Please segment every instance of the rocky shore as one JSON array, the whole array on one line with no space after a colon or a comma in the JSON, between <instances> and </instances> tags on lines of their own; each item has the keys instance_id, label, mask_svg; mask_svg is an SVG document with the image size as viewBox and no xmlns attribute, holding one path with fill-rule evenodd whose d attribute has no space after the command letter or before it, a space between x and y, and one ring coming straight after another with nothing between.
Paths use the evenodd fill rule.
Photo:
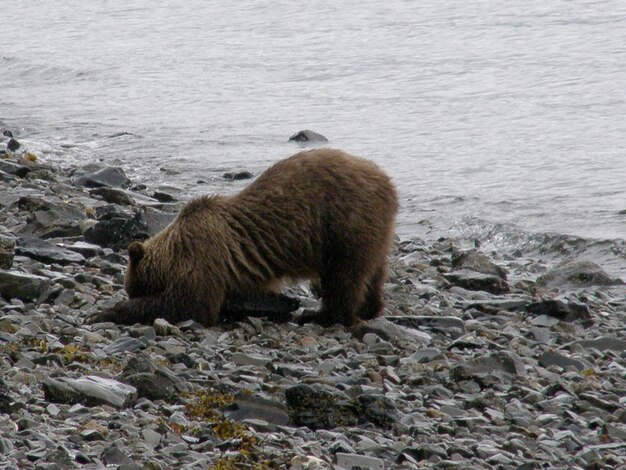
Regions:
<instances>
[{"instance_id":1,"label":"rocky shore","mask_svg":"<svg viewBox=\"0 0 626 470\"><path fill-rule=\"evenodd\" d=\"M458 239L398 240L391 258L384 316L351 330L340 327L298 326L288 318L249 318L207 329L191 320L175 325L159 319L152 325L118 326L111 323L85 324L87 316L124 298L123 280L128 242L157 232L172 219L184 201L128 179L123 169L88 165L83 168L59 168L46 164L45 159L24 151L6 134L0 148L0 465L4 469L120 468L125 469L272 469L393 469L436 468L447 469L624 468L626 459L626 286L590 261L566 259L557 267L538 259L511 257L462 246ZM303 308L315 308L318 302L307 287L295 286L290 293L299 297Z\"/></svg>"}]
</instances>

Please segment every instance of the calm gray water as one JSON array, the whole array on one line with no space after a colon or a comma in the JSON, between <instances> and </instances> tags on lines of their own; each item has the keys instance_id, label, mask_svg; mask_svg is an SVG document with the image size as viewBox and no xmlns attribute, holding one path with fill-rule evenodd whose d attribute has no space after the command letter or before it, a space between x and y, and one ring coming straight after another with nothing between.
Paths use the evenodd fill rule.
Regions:
<instances>
[{"instance_id":1,"label":"calm gray water","mask_svg":"<svg viewBox=\"0 0 626 470\"><path fill-rule=\"evenodd\" d=\"M626 1L487 1L473 2L344 0L319 2L191 0L181 1L108 0L103 2L26 0L3 5L0 41L0 122L17 131L27 146L49 160L86 163L97 159L131 168L136 179L183 188L188 194L239 189L240 184L224 183L220 176L226 170L247 169L257 173L274 161L300 149L286 140L291 133L307 127L328 136L332 145L375 160L393 176L401 192L400 234L430 236L451 233L469 240L476 237L498 249L563 252L597 259L614 272L626 277L626 195Z\"/></svg>"}]
</instances>

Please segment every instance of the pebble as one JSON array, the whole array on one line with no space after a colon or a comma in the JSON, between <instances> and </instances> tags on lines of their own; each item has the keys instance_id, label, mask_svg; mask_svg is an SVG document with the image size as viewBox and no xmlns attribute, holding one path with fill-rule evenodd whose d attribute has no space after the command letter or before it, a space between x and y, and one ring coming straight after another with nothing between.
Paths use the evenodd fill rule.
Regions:
<instances>
[{"instance_id":1,"label":"pebble","mask_svg":"<svg viewBox=\"0 0 626 470\"><path fill-rule=\"evenodd\" d=\"M123 170L45 168L47 179L38 178L44 156L25 163L19 153L6 155L0 190L0 468L188 468L270 468L321 469L506 468L618 468L626 466L626 398L626 342L622 334L626 311L626 287L594 264L568 259L554 269L543 260L514 258L475 249L463 252L460 239L400 240L389 260L390 277L385 287L385 315L352 329L294 324L288 314L278 322L270 315L207 328L191 320L173 324L164 319L148 325L85 324L87 316L124 298L123 286L127 241L156 232L174 218L179 203L141 184L131 184ZM318 308L319 302L307 289L295 288L288 295L247 301L265 312L288 312L301 307Z\"/></svg>"}]
</instances>

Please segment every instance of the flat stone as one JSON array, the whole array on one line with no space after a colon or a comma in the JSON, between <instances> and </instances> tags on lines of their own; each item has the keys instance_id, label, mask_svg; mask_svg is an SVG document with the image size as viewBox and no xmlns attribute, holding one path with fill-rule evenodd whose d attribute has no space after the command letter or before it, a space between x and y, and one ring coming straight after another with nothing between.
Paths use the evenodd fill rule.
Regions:
<instances>
[{"instance_id":1,"label":"flat stone","mask_svg":"<svg viewBox=\"0 0 626 470\"><path fill-rule=\"evenodd\" d=\"M337 467L343 470L352 470L356 468L363 470L384 470L385 468L384 462L381 458L352 454L341 453L339 452L335 455L336 457Z\"/></svg>"},{"instance_id":2,"label":"flat stone","mask_svg":"<svg viewBox=\"0 0 626 470\"><path fill-rule=\"evenodd\" d=\"M565 369L566 368L572 366L579 370L583 370L588 369L594 367L589 363L587 363L581 360L567 357L557 352L550 351L546 351L539 357L538 361L540 365L544 367L548 367L554 365Z\"/></svg>"},{"instance_id":3,"label":"flat stone","mask_svg":"<svg viewBox=\"0 0 626 470\"><path fill-rule=\"evenodd\" d=\"M580 340L573 343L579 345L585 348L592 348L601 351L605 351L609 350L617 352L622 353L626 350L626 340L613 337L604 336L593 339L587 340Z\"/></svg>"},{"instance_id":4,"label":"flat stone","mask_svg":"<svg viewBox=\"0 0 626 470\"><path fill-rule=\"evenodd\" d=\"M231 355L231 361L240 366L247 366L264 367L271 362L271 358L265 355L255 354L247 354L238 352Z\"/></svg>"},{"instance_id":5,"label":"flat stone","mask_svg":"<svg viewBox=\"0 0 626 470\"><path fill-rule=\"evenodd\" d=\"M129 465L133 463L131 459L115 445L112 445L104 450L100 458L105 465L116 465L120 466L125 465Z\"/></svg>"},{"instance_id":6,"label":"flat stone","mask_svg":"<svg viewBox=\"0 0 626 470\"><path fill-rule=\"evenodd\" d=\"M85 259L81 254L61 248L45 240L37 238L21 238L16 249L16 253L47 264L55 264L65 265L74 263L79 264L84 263Z\"/></svg>"},{"instance_id":7,"label":"flat stone","mask_svg":"<svg viewBox=\"0 0 626 470\"><path fill-rule=\"evenodd\" d=\"M119 338L102 349L107 355L111 355L122 352L134 352L146 348L147 344L145 340L143 342L142 340L126 336Z\"/></svg>"},{"instance_id":8,"label":"flat stone","mask_svg":"<svg viewBox=\"0 0 626 470\"><path fill-rule=\"evenodd\" d=\"M43 277L10 271L0 271L0 295L7 298L17 298L28 301L37 300L51 286L51 282L47 279Z\"/></svg>"},{"instance_id":9,"label":"flat stone","mask_svg":"<svg viewBox=\"0 0 626 470\"><path fill-rule=\"evenodd\" d=\"M397 341L425 346L431 343L432 337L426 333L420 331L395 324L385 318L378 318L359 325L353 332L353 336L361 340L366 333L374 333L384 340L392 342Z\"/></svg>"},{"instance_id":10,"label":"flat stone","mask_svg":"<svg viewBox=\"0 0 626 470\"><path fill-rule=\"evenodd\" d=\"M419 363L425 363L439 357L443 357L440 349L434 348L423 348L419 349L409 356L409 359L415 360Z\"/></svg>"},{"instance_id":11,"label":"flat stone","mask_svg":"<svg viewBox=\"0 0 626 470\"><path fill-rule=\"evenodd\" d=\"M71 244L65 245L61 245L66 249L74 252L79 253L86 258L91 258L102 254L103 250L99 245L89 243L81 241L78 241Z\"/></svg>"},{"instance_id":12,"label":"flat stone","mask_svg":"<svg viewBox=\"0 0 626 470\"><path fill-rule=\"evenodd\" d=\"M584 260L574 261L563 264L549 271L542 275L537 279L537 283L546 287L579 288L593 286L602 286L623 285L625 282L620 279L612 278L597 264L593 262Z\"/></svg>"},{"instance_id":13,"label":"flat stone","mask_svg":"<svg viewBox=\"0 0 626 470\"><path fill-rule=\"evenodd\" d=\"M137 390L133 387L114 380L95 376L85 376L77 379L73 379L64 377L56 378L46 378L43 382L43 387L46 398L51 401L66 403L100 404L104 403L119 408L124 408L137 399Z\"/></svg>"},{"instance_id":14,"label":"flat stone","mask_svg":"<svg viewBox=\"0 0 626 470\"><path fill-rule=\"evenodd\" d=\"M455 328L465 332L465 323L461 318L450 316L385 316L386 319L395 324L409 328L424 328L444 330Z\"/></svg>"},{"instance_id":15,"label":"flat stone","mask_svg":"<svg viewBox=\"0 0 626 470\"><path fill-rule=\"evenodd\" d=\"M445 279L453 284L468 290L483 291L498 295L509 292L510 289L506 281L500 277L495 275L481 273L468 269L461 269L444 275Z\"/></svg>"},{"instance_id":16,"label":"flat stone","mask_svg":"<svg viewBox=\"0 0 626 470\"><path fill-rule=\"evenodd\" d=\"M273 424L283 426L287 426L289 419L285 405L278 401L252 394L246 393L238 393L233 404L229 405L224 412L224 417L237 421L242 421L246 419L260 419Z\"/></svg>"},{"instance_id":17,"label":"flat stone","mask_svg":"<svg viewBox=\"0 0 626 470\"><path fill-rule=\"evenodd\" d=\"M454 366L450 370L450 375L456 380L465 380L475 378L485 378L498 371L517 376L525 377L526 373L524 364L520 357L516 354L511 352L500 352L484 356L473 358Z\"/></svg>"},{"instance_id":18,"label":"flat stone","mask_svg":"<svg viewBox=\"0 0 626 470\"><path fill-rule=\"evenodd\" d=\"M106 202L112 204L117 204L125 206L132 206L136 205L136 203L132 196L123 190L109 187L99 187L94 189L90 190L90 195L98 197L102 199Z\"/></svg>"}]
</instances>

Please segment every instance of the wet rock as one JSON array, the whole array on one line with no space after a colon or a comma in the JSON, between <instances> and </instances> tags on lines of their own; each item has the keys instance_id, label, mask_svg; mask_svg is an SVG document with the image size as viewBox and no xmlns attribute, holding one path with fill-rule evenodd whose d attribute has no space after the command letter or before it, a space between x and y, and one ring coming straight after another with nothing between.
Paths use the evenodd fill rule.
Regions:
<instances>
[{"instance_id":1,"label":"wet rock","mask_svg":"<svg viewBox=\"0 0 626 470\"><path fill-rule=\"evenodd\" d=\"M580 371L592 368L592 365L587 362L577 359L567 357L557 352L551 351L546 351L539 357L538 361L541 366L546 367L553 366L557 366L565 369L569 367L574 367Z\"/></svg>"},{"instance_id":2,"label":"wet rock","mask_svg":"<svg viewBox=\"0 0 626 470\"><path fill-rule=\"evenodd\" d=\"M125 249L133 240L143 240L149 237L149 230L148 226L139 213L131 218L125 218L117 217L106 220L102 220L85 231L84 237L87 242L110 248L119 249Z\"/></svg>"},{"instance_id":3,"label":"wet rock","mask_svg":"<svg viewBox=\"0 0 626 470\"><path fill-rule=\"evenodd\" d=\"M444 274L445 279L455 285L468 290L484 291L497 295L507 293L510 289L506 281L502 278L496 275L484 274L468 269L461 269L450 273Z\"/></svg>"},{"instance_id":4,"label":"wet rock","mask_svg":"<svg viewBox=\"0 0 626 470\"><path fill-rule=\"evenodd\" d=\"M26 176L31 170L29 167L1 159L0 160L0 171L8 174L18 176L16 177L22 178Z\"/></svg>"},{"instance_id":5,"label":"wet rock","mask_svg":"<svg viewBox=\"0 0 626 470\"><path fill-rule=\"evenodd\" d=\"M575 288L579 288L593 286L600 286L623 285L624 281L612 278L598 265L593 262L584 260L582 261L574 261L563 264L553 269L542 275L537 279L537 283L546 287Z\"/></svg>"},{"instance_id":6,"label":"wet rock","mask_svg":"<svg viewBox=\"0 0 626 470\"><path fill-rule=\"evenodd\" d=\"M170 203L176 201L176 198L170 194L160 191L155 191L152 196L155 199L160 202L166 203Z\"/></svg>"},{"instance_id":7,"label":"wet rock","mask_svg":"<svg viewBox=\"0 0 626 470\"><path fill-rule=\"evenodd\" d=\"M43 384L44 393L47 399L54 402L67 403L100 404L108 404L118 408L123 408L129 405L137 399L137 390L133 387L114 380L93 376L86 376L76 379L61 377L44 379Z\"/></svg>"},{"instance_id":8,"label":"wet rock","mask_svg":"<svg viewBox=\"0 0 626 470\"><path fill-rule=\"evenodd\" d=\"M34 238L20 238L16 249L16 253L47 264L55 264L65 265L74 263L79 264L84 263L85 259L81 254L61 248L45 240Z\"/></svg>"},{"instance_id":9,"label":"wet rock","mask_svg":"<svg viewBox=\"0 0 626 470\"><path fill-rule=\"evenodd\" d=\"M592 317L589 309L587 305L574 302L567 302L557 299L546 299L530 304L525 308L527 312L537 315L546 315L556 318L561 321L572 322L580 320L585 324L592 324Z\"/></svg>"},{"instance_id":10,"label":"wet rock","mask_svg":"<svg viewBox=\"0 0 626 470\"><path fill-rule=\"evenodd\" d=\"M108 187L128 187L131 183L123 170L118 167L108 167L94 172L75 175L71 183L76 186L83 186L91 188Z\"/></svg>"},{"instance_id":11,"label":"wet rock","mask_svg":"<svg viewBox=\"0 0 626 470\"><path fill-rule=\"evenodd\" d=\"M36 300L42 296L48 289L51 285L49 280L41 276L32 275L10 271L0 271L0 296L10 299L15 298L30 301Z\"/></svg>"},{"instance_id":12,"label":"wet rock","mask_svg":"<svg viewBox=\"0 0 626 470\"><path fill-rule=\"evenodd\" d=\"M21 146L21 145L17 140L12 137L11 137L7 143L6 146L9 151L14 152L18 150Z\"/></svg>"},{"instance_id":13,"label":"wet rock","mask_svg":"<svg viewBox=\"0 0 626 470\"><path fill-rule=\"evenodd\" d=\"M253 178L254 175L251 172L247 171L241 171L239 172L228 172L223 175L224 179L236 181L237 180L243 180Z\"/></svg>"},{"instance_id":14,"label":"wet rock","mask_svg":"<svg viewBox=\"0 0 626 470\"><path fill-rule=\"evenodd\" d=\"M122 190L109 187L99 187L94 189L90 190L90 195L98 197L102 199L106 202L112 204L118 204L124 206L132 206L136 204L135 201L131 195Z\"/></svg>"},{"instance_id":15,"label":"wet rock","mask_svg":"<svg viewBox=\"0 0 626 470\"><path fill-rule=\"evenodd\" d=\"M504 280L507 280L507 273L505 269L495 264L484 255L471 251L453 254L451 261L451 265L454 270L468 269L483 274L496 276Z\"/></svg>"},{"instance_id":16,"label":"wet rock","mask_svg":"<svg viewBox=\"0 0 626 470\"><path fill-rule=\"evenodd\" d=\"M431 336L426 333L402 326L397 325L393 323L385 318L377 318L377 319L361 324L354 330L353 335L358 339L362 339L366 333L374 333L384 340L392 342L400 342L412 344L416 344L420 346L428 345L431 341Z\"/></svg>"},{"instance_id":17,"label":"wet rock","mask_svg":"<svg viewBox=\"0 0 626 470\"><path fill-rule=\"evenodd\" d=\"M328 139L324 136L320 134L310 130L302 130L297 132L289 137L289 141L301 142L324 143L328 142Z\"/></svg>"},{"instance_id":18,"label":"wet rock","mask_svg":"<svg viewBox=\"0 0 626 470\"><path fill-rule=\"evenodd\" d=\"M4 269L7 270L11 268L13 261L15 253L15 243L14 239L2 236L0 236L0 269Z\"/></svg>"}]
</instances>

